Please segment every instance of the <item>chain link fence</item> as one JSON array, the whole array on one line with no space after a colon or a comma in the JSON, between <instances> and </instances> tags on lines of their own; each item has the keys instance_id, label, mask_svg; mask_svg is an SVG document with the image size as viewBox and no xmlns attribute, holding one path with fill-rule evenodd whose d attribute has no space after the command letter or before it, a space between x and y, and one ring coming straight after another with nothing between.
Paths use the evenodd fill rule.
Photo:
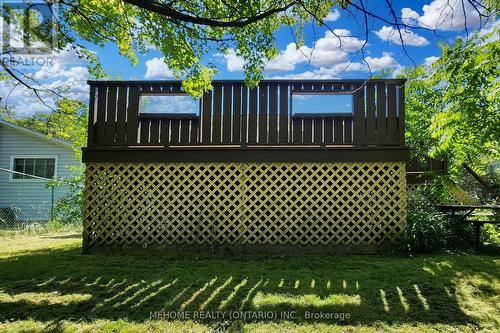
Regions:
<instances>
[{"instance_id":1,"label":"chain link fence","mask_svg":"<svg viewBox=\"0 0 500 333\"><path fill-rule=\"evenodd\" d=\"M54 212L54 206L60 193L57 188L48 186L51 179L36 176L1 168L0 169L0 229L16 229L25 228L31 225L45 223L53 218Z\"/></svg>"}]
</instances>

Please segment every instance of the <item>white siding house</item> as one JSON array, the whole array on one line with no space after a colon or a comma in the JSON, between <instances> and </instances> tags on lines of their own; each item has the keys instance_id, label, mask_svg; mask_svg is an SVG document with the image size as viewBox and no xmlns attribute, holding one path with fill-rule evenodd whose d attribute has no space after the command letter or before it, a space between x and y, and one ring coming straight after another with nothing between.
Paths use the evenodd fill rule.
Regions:
<instances>
[{"instance_id":1,"label":"white siding house","mask_svg":"<svg viewBox=\"0 0 500 333\"><path fill-rule=\"evenodd\" d=\"M52 202L55 202L67 192L66 188L56 187L52 196L52 189L46 187L47 181L39 179L24 179L22 175L6 171L7 170L18 171L38 176L51 178L52 175L59 178L71 177L74 173L69 167L82 165L80 161L76 160L73 155L72 146L69 142L48 137L44 135L0 119L0 209L15 209L18 220L46 220L50 218Z\"/></svg>"}]
</instances>

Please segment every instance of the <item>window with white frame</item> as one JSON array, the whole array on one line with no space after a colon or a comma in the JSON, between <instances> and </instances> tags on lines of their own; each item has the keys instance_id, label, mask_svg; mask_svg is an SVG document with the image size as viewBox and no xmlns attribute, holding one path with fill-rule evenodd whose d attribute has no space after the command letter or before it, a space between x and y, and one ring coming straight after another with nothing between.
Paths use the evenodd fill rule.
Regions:
<instances>
[{"instance_id":1,"label":"window with white frame","mask_svg":"<svg viewBox=\"0 0 500 333\"><path fill-rule=\"evenodd\" d=\"M45 178L53 178L56 174L56 156L51 157L45 156L41 157L37 156L11 156L12 166L12 170L15 171L12 175L12 180L33 180L38 178L30 177L30 175L33 176Z\"/></svg>"}]
</instances>

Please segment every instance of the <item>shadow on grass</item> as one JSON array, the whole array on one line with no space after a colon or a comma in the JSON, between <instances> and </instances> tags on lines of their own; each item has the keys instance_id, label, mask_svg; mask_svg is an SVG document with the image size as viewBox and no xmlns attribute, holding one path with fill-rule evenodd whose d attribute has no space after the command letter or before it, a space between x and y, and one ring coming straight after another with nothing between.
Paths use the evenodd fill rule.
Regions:
<instances>
[{"instance_id":1,"label":"shadow on grass","mask_svg":"<svg viewBox=\"0 0 500 333\"><path fill-rule=\"evenodd\" d=\"M297 322L322 322L334 324L369 324L380 321L390 323L432 323L455 324L475 323L474 318L468 317L461 309L457 295L457 282L470 277L482 281L476 288L479 297L494 294L498 267L492 257L448 255L415 258L411 259L386 256L305 256L287 257L257 256L205 259L136 255L99 254L84 256L80 255L80 249L76 247L49 251L37 251L0 260L0 321L30 319L45 321L109 319L120 318L138 322L149 320L152 313L159 311L171 319L192 319L207 323L228 319L215 311L223 311L225 316L233 315L248 316L249 321L272 321L289 320ZM349 313L349 319L319 317L318 313ZM207 318L195 318L195 312L202 310ZM244 311L262 311L257 319L252 314ZM306 312L314 313L306 319Z\"/></svg>"}]
</instances>

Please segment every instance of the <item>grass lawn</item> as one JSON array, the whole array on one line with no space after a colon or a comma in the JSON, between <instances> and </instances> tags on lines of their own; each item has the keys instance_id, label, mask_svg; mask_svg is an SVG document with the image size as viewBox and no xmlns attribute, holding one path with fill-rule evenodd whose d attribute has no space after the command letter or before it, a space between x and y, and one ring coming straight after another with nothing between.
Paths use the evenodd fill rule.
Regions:
<instances>
[{"instance_id":1,"label":"grass lawn","mask_svg":"<svg viewBox=\"0 0 500 333\"><path fill-rule=\"evenodd\" d=\"M442 254L416 257L339 255L335 256L251 256L231 258L199 258L184 256L107 253L80 255L81 238L78 234L0 237L0 332L148 332L152 331L191 332L241 331L258 332L356 332L395 331L412 332L500 330L500 255ZM156 311L165 316L182 316L191 318L155 319L149 316ZM244 315L251 317L244 320L235 318ZM334 318L319 318L321 314ZM213 318L193 318L197 315Z\"/></svg>"}]
</instances>

